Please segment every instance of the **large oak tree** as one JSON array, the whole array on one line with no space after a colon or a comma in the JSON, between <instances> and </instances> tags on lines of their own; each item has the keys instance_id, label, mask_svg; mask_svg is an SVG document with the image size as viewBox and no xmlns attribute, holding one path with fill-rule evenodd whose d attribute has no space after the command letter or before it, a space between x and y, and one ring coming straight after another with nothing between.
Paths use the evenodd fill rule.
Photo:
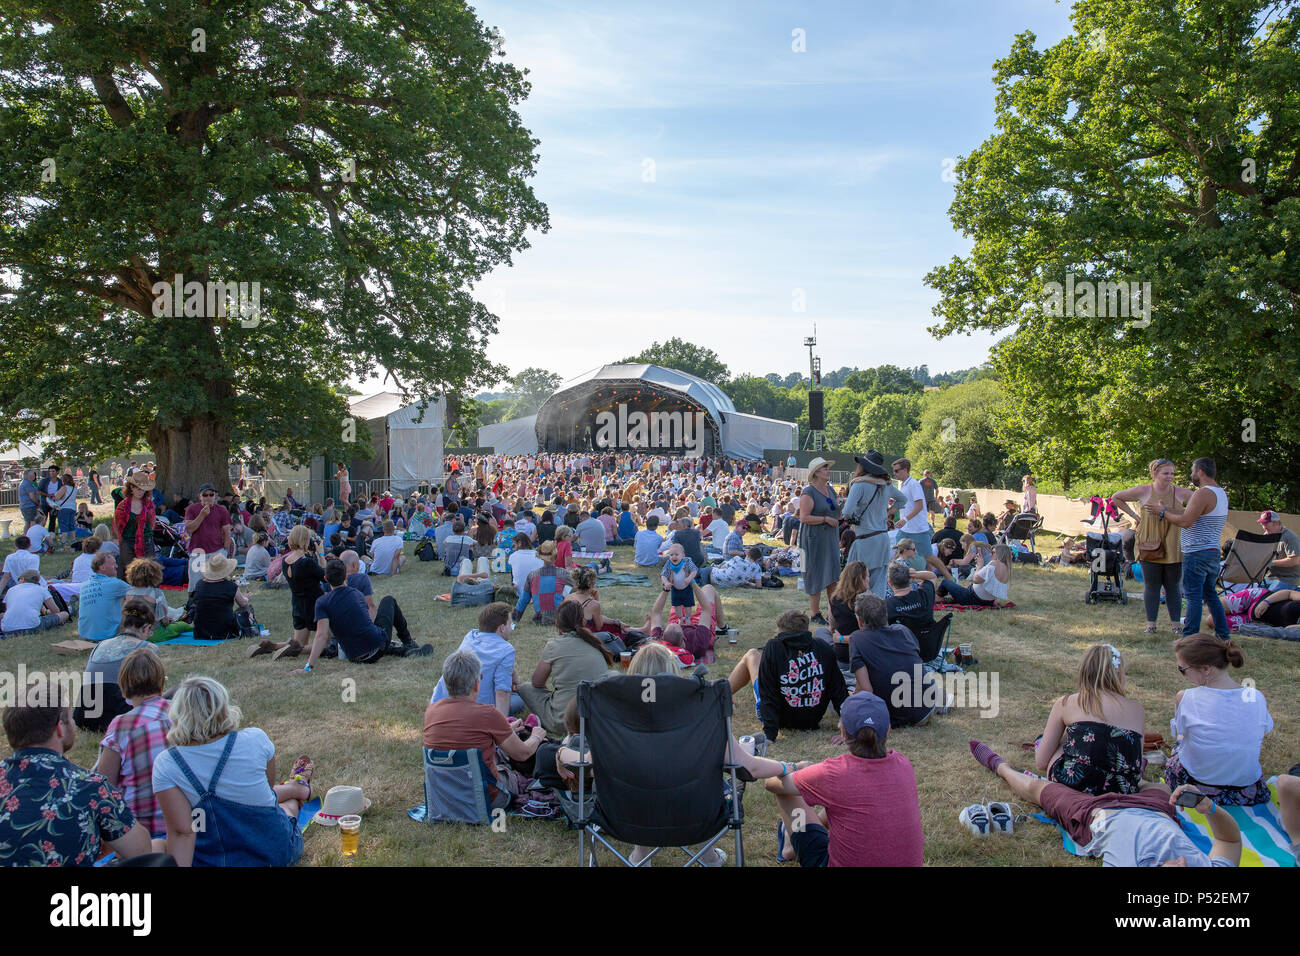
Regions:
<instances>
[{"instance_id":1,"label":"large oak tree","mask_svg":"<svg viewBox=\"0 0 1300 956\"><path fill-rule=\"evenodd\" d=\"M1187 465L1195 455L1213 455L1236 506L1300 505L1300 339L1295 335L1300 313L1300 4L1259 0L1080 0L1073 11L1076 33L1041 51L1029 33L1017 37L1008 56L995 64L997 132L960 162L952 222L975 242L970 253L932 271L926 280L939 291L937 334L983 329L1012 331L993 357L1011 402L1000 426L1014 456L1056 479L1132 475L1160 455ZM1135 316L1118 296L1097 303L1077 294L1068 310L1048 283L1150 283L1150 316Z\"/></svg>"},{"instance_id":2,"label":"large oak tree","mask_svg":"<svg viewBox=\"0 0 1300 956\"><path fill-rule=\"evenodd\" d=\"M48 417L63 440L55 454L101 456L147 440L156 455L163 487L188 493L201 481L224 478L231 447L279 446L292 458L348 454L345 399L334 386L382 370L409 396L454 393L472 380L488 384L502 373L485 359L485 344L497 321L469 292L474 282L527 246L526 231L547 226L547 212L528 186L538 147L514 110L529 90L522 73L505 61L500 41L461 0L166 0L162 3L0 0L0 405L6 408L0 438L32 438ZM165 315L175 276L185 284L244 283L261 308L221 316L221 296L193 296L183 314Z\"/></svg>"}]
</instances>

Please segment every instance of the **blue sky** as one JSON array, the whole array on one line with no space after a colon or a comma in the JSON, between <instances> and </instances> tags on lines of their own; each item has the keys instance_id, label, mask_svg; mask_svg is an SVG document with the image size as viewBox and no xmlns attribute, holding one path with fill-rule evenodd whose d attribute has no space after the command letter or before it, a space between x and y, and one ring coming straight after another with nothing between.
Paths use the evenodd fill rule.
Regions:
<instances>
[{"instance_id":1,"label":"blue sky","mask_svg":"<svg viewBox=\"0 0 1300 956\"><path fill-rule=\"evenodd\" d=\"M944 161L968 153L993 131L992 61L1007 54L1014 34L1030 28L1044 47L1070 32L1069 5L1045 0L905 0L798 3L483 0L472 4L485 24L501 29L508 61L529 70L533 93L520 109L525 124L540 141L540 167L532 186L549 208L552 230L475 289L501 321L488 355L516 371L528 365L556 369L566 378L676 334L717 351L735 374L806 369L802 340L816 322L823 367L928 364L933 372L968 367L984 360L994 338L980 334L935 341L926 331L937 295L922 283L926 271L969 247L946 216L954 185L943 178ZM806 51L794 52L795 30L803 30Z\"/></svg>"}]
</instances>

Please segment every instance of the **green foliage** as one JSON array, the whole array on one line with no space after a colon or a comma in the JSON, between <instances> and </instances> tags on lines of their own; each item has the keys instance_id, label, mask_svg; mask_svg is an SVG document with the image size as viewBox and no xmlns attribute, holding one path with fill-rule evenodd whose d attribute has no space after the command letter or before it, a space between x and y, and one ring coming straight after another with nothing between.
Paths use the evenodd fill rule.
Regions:
<instances>
[{"instance_id":1,"label":"green foliage","mask_svg":"<svg viewBox=\"0 0 1300 956\"><path fill-rule=\"evenodd\" d=\"M715 352L674 336L663 343L656 342L636 355L621 360L618 364L645 363L678 370L694 375L721 387L730 379L730 371Z\"/></svg>"},{"instance_id":2,"label":"green foliage","mask_svg":"<svg viewBox=\"0 0 1300 956\"><path fill-rule=\"evenodd\" d=\"M380 367L410 396L451 394L500 377L484 351L497 320L465 290L527 245L526 231L547 226L547 212L529 188L537 145L514 111L529 87L464 0L390 0L378 5L271 0L255 5L124 2L48 7L8 2L0 36L0 208L7 210L0 236L0 407L32 410L34 418L4 417L0 439L32 438L42 417L53 417L66 444L54 453L109 453L148 436L163 470L189 463L224 472L229 447L276 446L298 461L323 453L346 460L345 398L328 383L367 378ZM260 314L156 316L159 286L180 274L185 282L246 282L260 286Z\"/></svg>"},{"instance_id":3,"label":"green foliage","mask_svg":"<svg viewBox=\"0 0 1300 956\"><path fill-rule=\"evenodd\" d=\"M847 387L863 394L869 399L879 395L900 393L905 394L916 394L923 390L922 384L907 370L891 365L883 365L875 368L855 372L846 377L845 383Z\"/></svg>"},{"instance_id":4,"label":"green foliage","mask_svg":"<svg viewBox=\"0 0 1300 956\"><path fill-rule=\"evenodd\" d=\"M907 456L913 461L915 470L928 468L941 484L960 487L1019 488L1024 469L1008 460L997 435L996 421L1004 415L1008 400L998 383L989 378L924 393L919 428L907 443Z\"/></svg>"},{"instance_id":5,"label":"green foliage","mask_svg":"<svg viewBox=\"0 0 1300 956\"><path fill-rule=\"evenodd\" d=\"M919 394L890 393L876 396L861 409L859 426L847 450L858 454L872 448L881 451L887 461L903 456L911 434L920 425L921 401Z\"/></svg>"},{"instance_id":6,"label":"green foliage","mask_svg":"<svg viewBox=\"0 0 1300 956\"><path fill-rule=\"evenodd\" d=\"M861 452L866 449L849 447L860 424L862 411L869 400L868 396L847 387L827 391L825 397L825 441L830 448Z\"/></svg>"},{"instance_id":7,"label":"green foliage","mask_svg":"<svg viewBox=\"0 0 1300 956\"><path fill-rule=\"evenodd\" d=\"M508 413L501 420L528 416L534 414L546 400L556 391L562 380L561 375L539 368L531 367L523 370L510 379L510 392L513 397Z\"/></svg>"},{"instance_id":8,"label":"green foliage","mask_svg":"<svg viewBox=\"0 0 1300 956\"><path fill-rule=\"evenodd\" d=\"M971 252L931 271L926 281L941 293L934 333L1012 329L992 358L1012 401L999 430L1013 454L1061 485L1140 473L1148 460L1163 455L1184 464L1200 454L1215 457L1223 484L1250 506L1300 507L1300 420L1300 337L1300 142L1300 6L1253 0L1172 4L1162 0L1082 0L1074 6L1075 34L1040 52L1028 32L1017 37L1008 56L995 64L997 132L960 162L951 219L973 242ZM1068 302L1047 284L1072 282L1151 283L1147 298ZM1134 304L1152 309L1134 317Z\"/></svg>"}]
</instances>

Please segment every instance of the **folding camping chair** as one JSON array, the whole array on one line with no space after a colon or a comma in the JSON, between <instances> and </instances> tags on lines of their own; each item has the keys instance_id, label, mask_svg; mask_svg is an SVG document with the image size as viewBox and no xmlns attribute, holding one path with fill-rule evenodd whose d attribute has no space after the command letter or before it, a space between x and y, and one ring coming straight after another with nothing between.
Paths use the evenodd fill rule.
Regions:
<instances>
[{"instance_id":1,"label":"folding camping chair","mask_svg":"<svg viewBox=\"0 0 1300 956\"><path fill-rule=\"evenodd\" d=\"M1281 533L1260 534L1239 530L1229 545L1216 584L1220 593L1246 586L1259 585L1264 582L1281 538Z\"/></svg>"},{"instance_id":2,"label":"folding camping chair","mask_svg":"<svg viewBox=\"0 0 1300 956\"><path fill-rule=\"evenodd\" d=\"M731 736L732 697L727 682L664 674L651 677L619 675L580 684L577 695L581 737L589 747L595 782L589 788L585 774L580 774L577 796L559 793L560 806L571 827L579 830L579 865L597 866L597 842L627 866L645 865L664 847L679 846L688 854L685 866L694 864L731 830L735 835L736 865L743 866L743 790L739 783L738 765L726 762ZM636 865L611 843L610 839L654 848ZM724 775L729 775L730 795L724 792ZM691 844L703 844L696 852L688 848Z\"/></svg>"},{"instance_id":3,"label":"folding camping chair","mask_svg":"<svg viewBox=\"0 0 1300 956\"><path fill-rule=\"evenodd\" d=\"M423 751L424 785L426 813L425 819L429 824L456 821L485 825L491 823L491 802L487 789L492 776L484 765L481 750L436 750L425 747Z\"/></svg>"},{"instance_id":4,"label":"folding camping chair","mask_svg":"<svg viewBox=\"0 0 1300 956\"><path fill-rule=\"evenodd\" d=\"M947 645L954 613L948 612L943 617L936 619L931 628L923 634L917 634L920 656L923 662L942 662L947 650Z\"/></svg>"}]
</instances>

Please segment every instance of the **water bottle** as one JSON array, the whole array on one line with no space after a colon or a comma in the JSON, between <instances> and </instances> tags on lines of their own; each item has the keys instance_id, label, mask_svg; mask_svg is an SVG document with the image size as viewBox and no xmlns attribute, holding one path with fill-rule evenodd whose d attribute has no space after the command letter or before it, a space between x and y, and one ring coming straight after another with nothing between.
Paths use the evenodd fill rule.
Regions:
<instances>
[{"instance_id":1,"label":"water bottle","mask_svg":"<svg viewBox=\"0 0 1300 956\"><path fill-rule=\"evenodd\" d=\"M804 579L802 575L797 576L797 589L802 591L804 587Z\"/></svg>"}]
</instances>

